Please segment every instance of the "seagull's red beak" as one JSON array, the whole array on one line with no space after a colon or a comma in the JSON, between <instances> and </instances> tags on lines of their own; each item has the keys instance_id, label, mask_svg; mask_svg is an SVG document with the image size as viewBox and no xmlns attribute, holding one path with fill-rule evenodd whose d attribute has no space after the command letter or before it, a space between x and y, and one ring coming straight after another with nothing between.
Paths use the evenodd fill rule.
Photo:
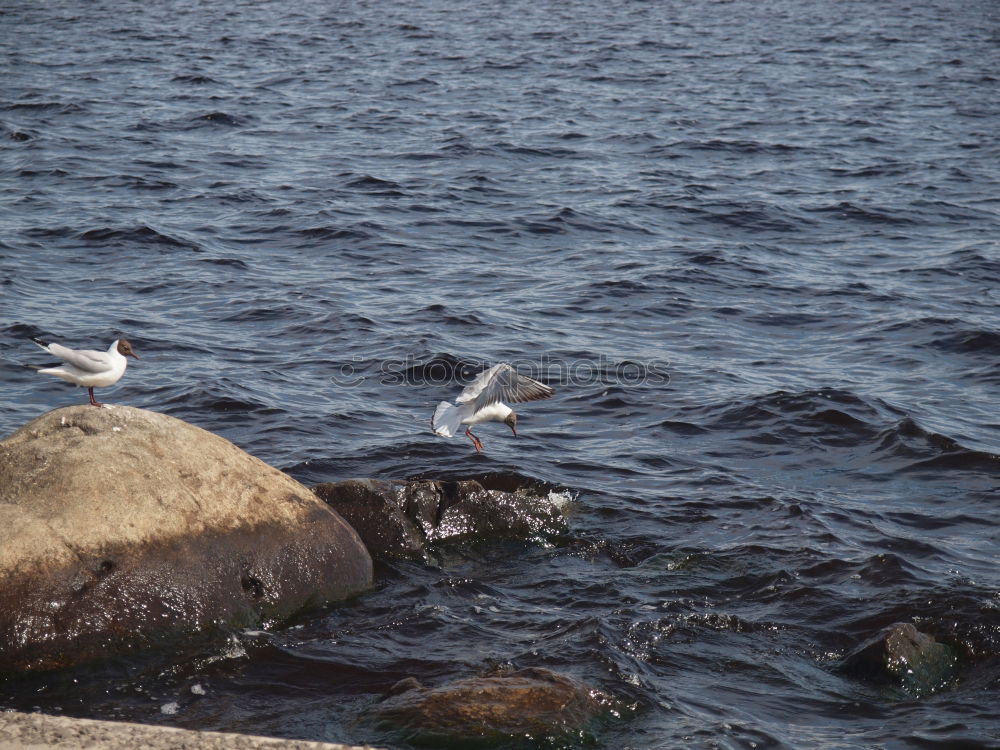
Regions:
<instances>
[{"instance_id":1,"label":"seagull's red beak","mask_svg":"<svg viewBox=\"0 0 1000 750\"><path fill-rule=\"evenodd\" d=\"M510 425L514 437L517 437L517 433L516 429L514 425Z\"/></svg>"}]
</instances>

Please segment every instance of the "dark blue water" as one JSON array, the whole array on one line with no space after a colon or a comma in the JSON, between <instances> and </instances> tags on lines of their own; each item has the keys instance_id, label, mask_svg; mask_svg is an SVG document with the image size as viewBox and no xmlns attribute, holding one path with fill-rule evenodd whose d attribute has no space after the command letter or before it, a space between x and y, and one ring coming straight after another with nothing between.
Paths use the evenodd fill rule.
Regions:
<instances>
[{"instance_id":1,"label":"dark blue water","mask_svg":"<svg viewBox=\"0 0 1000 750\"><path fill-rule=\"evenodd\" d=\"M434 685L503 665L551 667L615 694L624 714L584 740L599 748L989 748L1000 736L1000 151L1000 13L994 0L647 2L119 2L10 3L0 10L0 140L0 333L4 435L45 410L85 400L85 393L16 365L47 361L28 335L99 348L126 334L142 358L103 399L166 412L218 433L307 483L353 477L493 477L568 501L568 538L445 546L432 564L382 566L376 590L350 603L173 657L146 658L0 685L0 707L407 748L401 738L378 734L355 719L405 675ZM554 400L523 406L516 441L502 424L479 429L486 451L429 434L429 414L482 364L509 360L558 388ZM883 626L906 620L960 650L958 676L930 695L862 684L833 670L839 658Z\"/></svg>"}]
</instances>

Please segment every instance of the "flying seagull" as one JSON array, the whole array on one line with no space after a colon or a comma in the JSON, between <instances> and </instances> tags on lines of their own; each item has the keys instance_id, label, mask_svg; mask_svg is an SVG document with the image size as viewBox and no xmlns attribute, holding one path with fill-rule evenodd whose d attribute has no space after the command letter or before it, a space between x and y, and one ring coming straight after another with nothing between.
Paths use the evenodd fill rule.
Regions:
<instances>
[{"instance_id":1,"label":"flying seagull","mask_svg":"<svg viewBox=\"0 0 1000 750\"><path fill-rule=\"evenodd\" d=\"M453 437L462 425L466 425L465 435L471 439L477 452L482 452L482 442L470 431L469 426L486 421L501 421L508 425L516 438L517 414L503 402L519 403L544 399L553 396L553 389L535 380L518 374L510 364L500 363L480 373L474 381L465 388L453 404L445 401L439 403L432 419L433 432L444 437Z\"/></svg>"},{"instance_id":2,"label":"flying seagull","mask_svg":"<svg viewBox=\"0 0 1000 750\"><path fill-rule=\"evenodd\" d=\"M97 387L106 387L114 384L124 375L127 364L126 355L139 359L126 339L115 340L106 352L90 350L74 350L56 343L47 343L37 338L31 338L34 342L46 351L64 361L63 365L46 368L38 368L38 373L52 375L71 383L88 388L90 404L94 406L103 406L95 399L93 389Z\"/></svg>"}]
</instances>

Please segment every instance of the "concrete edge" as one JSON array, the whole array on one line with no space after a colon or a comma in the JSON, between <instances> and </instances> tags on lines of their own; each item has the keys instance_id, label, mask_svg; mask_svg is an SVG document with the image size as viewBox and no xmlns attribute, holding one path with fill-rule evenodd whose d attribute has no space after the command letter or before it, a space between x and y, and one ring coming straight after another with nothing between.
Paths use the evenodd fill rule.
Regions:
<instances>
[{"instance_id":1,"label":"concrete edge","mask_svg":"<svg viewBox=\"0 0 1000 750\"><path fill-rule=\"evenodd\" d=\"M300 740L291 740L243 734L200 731L153 725L73 718L36 713L0 712L0 750L47 750L51 748L68 750L175 750L378 750L370 746L359 746Z\"/></svg>"}]
</instances>

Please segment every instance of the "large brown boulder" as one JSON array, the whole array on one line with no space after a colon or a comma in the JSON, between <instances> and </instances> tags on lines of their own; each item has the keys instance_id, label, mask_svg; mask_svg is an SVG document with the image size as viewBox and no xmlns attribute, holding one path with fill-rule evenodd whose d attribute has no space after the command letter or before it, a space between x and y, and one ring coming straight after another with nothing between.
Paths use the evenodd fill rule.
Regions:
<instances>
[{"instance_id":1,"label":"large brown boulder","mask_svg":"<svg viewBox=\"0 0 1000 750\"><path fill-rule=\"evenodd\" d=\"M434 746L458 744L465 746L487 746L530 737L538 741L545 737L558 738L574 735L578 737L613 708L614 701L608 694L582 684L564 675L543 668L528 668L515 671L500 671L484 676L461 680L433 688L424 687L412 677L402 681L392 690L393 694L373 709L370 718L381 726L403 732L410 742Z\"/></svg>"},{"instance_id":2,"label":"large brown boulder","mask_svg":"<svg viewBox=\"0 0 1000 750\"><path fill-rule=\"evenodd\" d=\"M219 625L248 625L287 616L303 608L354 595L372 584L372 558L353 529L306 487L214 434L166 415L126 406L99 408L86 405L56 409L29 423L0 443L0 671L65 666L133 646L154 643L159 636Z\"/></svg>"},{"instance_id":3,"label":"large brown boulder","mask_svg":"<svg viewBox=\"0 0 1000 750\"><path fill-rule=\"evenodd\" d=\"M409 481L355 479L316 485L313 490L356 529L374 558L421 557L429 544L450 539L478 537L527 537L563 533L567 525L559 508L549 498L485 488L476 480L451 481L439 480Z\"/></svg>"}]
</instances>

